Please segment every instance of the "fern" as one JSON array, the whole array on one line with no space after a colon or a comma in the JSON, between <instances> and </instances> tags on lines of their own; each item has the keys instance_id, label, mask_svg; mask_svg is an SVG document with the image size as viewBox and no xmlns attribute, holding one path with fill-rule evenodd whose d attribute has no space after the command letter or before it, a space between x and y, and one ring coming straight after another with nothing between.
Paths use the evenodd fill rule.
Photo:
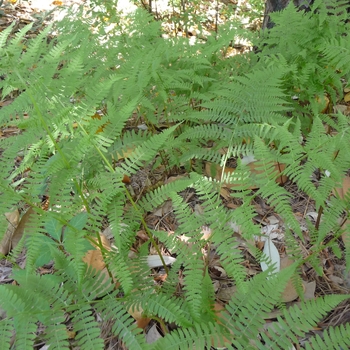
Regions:
<instances>
[{"instance_id":1,"label":"fern","mask_svg":"<svg viewBox=\"0 0 350 350\"><path fill-rule=\"evenodd\" d=\"M0 87L2 100L18 94L11 104L0 108L1 125L18 127L19 133L12 137L0 138L0 215L3 226L8 226L4 214L19 205L31 207L33 212L20 242L7 258L13 262L25 251L26 267L13 267L13 283L0 285L0 304L6 315L0 322L2 348L32 349L41 340L52 348L104 349L100 323L111 323L111 333L129 349L203 349L211 346L244 349L287 348L302 337L339 303L347 299L346 295L331 295L288 308L282 305L281 296L288 282L299 283L298 270L307 260L321 275L320 252L330 249L350 266L349 245L346 241L344 253L339 247L338 239L343 232L337 219L349 215L349 194L343 199L333 194L350 168L349 141L349 118L343 115L323 114L317 99L327 94L333 104L343 92L342 79L349 77L348 43L347 36L349 26L344 13L331 1L317 1L309 13L298 12L291 6L273 17L276 27L255 40L260 52L222 59L229 42L243 31L234 25L221 27L216 36L191 46L185 38L164 40L160 35L162 27L141 9L122 20L118 15L103 18L119 24L110 33L90 31L90 22L98 14L87 14L77 20L69 16L56 28L60 34L55 40L47 41L50 27L33 39L26 40L30 25L10 37L13 25L0 33ZM245 258L233 229L239 230L240 239L250 241L261 235L261 226L255 222L257 200L262 200L283 220L286 249L295 262L292 266L276 274L266 271L251 277L246 274ZM125 175L137 175L146 165L153 169L161 165L170 174L175 168L185 172L184 176L134 197L122 180ZM275 182L282 174L314 204L320 219L317 224L308 223L310 242L306 242L292 207L292 196L284 185ZM203 252L212 247L230 283L236 283L237 291L220 314L215 308L215 293L210 274L209 258ZM85 265L83 258L107 222L111 229L115 247L109 251L100 247L108 276ZM166 201L171 201L177 225L175 234L148 227L144 218ZM162 249L178 259L167 271L167 280L156 284L146 262L150 247L160 254ZM331 328L305 344L306 349L346 347L349 326ZM162 326L165 336L149 345L129 310L138 310ZM230 167L229 160L238 163L235 171L216 180L203 175L203 161L211 161L213 169ZM230 194L240 205L229 210L220 196L223 184L233 185ZM281 315L269 330L264 330L265 319L277 304L282 307ZM193 194L203 210L198 216L184 197L184 190ZM39 269L49 263L53 264L54 274L40 276ZM151 239L141 245L135 234L142 228ZM253 155L256 160L252 168L240 160L245 155ZM306 260L300 250L300 242L312 245ZM251 246L251 258L258 262L262 259L260 250ZM201 230L207 224L213 233L204 239ZM50 197L48 208L40 207L43 195ZM68 339L67 325L75 331L74 339ZM23 158L18 168L12 165L19 154ZM167 332L166 323L175 323L177 328ZM131 249L137 251L133 260L128 256ZM145 124L147 131L138 130L138 124Z\"/></svg>"},{"instance_id":2,"label":"fern","mask_svg":"<svg viewBox=\"0 0 350 350\"><path fill-rule=\"evenodd\" d=\"M337 349L340 347L346 348L346 347L349 342L349 324L345 324L347 325L342 325L337 327L331 328L323 333L323 339L318 334L312 338L310 342L306 343L305 347L307 350L312 349L321 349L325 347L332 349Z\"/></svg>"},{"instance_id":3,"label":"fern","mask_svg":"<svg viewBox=\"0 0 350 350\"><path fill-rule=\"evenodd\" d=\"M288 308L288 310L284 310L282 317L278 318L278 322L274 326L274 327L265 334L263 332L262 337L265 343L264 348L269 349L273 349L277 347L284 348L290 345L291 341L297 342L297 337L300 336L309 330L312 330L318 319L327 314L330 310L341 302L344 296L332 295L314 300L310 300L300 307L296 306ZM325 344L321 345L325 347Z\"/></svg>"}]
</instances>

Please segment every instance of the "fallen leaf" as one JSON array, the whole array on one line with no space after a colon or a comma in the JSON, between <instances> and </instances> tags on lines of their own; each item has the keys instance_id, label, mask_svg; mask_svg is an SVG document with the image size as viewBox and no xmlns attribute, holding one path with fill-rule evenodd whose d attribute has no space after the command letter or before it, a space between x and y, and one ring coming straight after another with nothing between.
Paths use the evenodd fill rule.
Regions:
<instances>
[{"instance_id":1,"label":"fallen leaf","mask_svg":"<svg viewBox=\"0 0 350 350\"><path fill-rule=\"evenodd\" d=\"M101 271L106 267L103 257L102 253L99 247L98 246L98 241L97 237L92 239L97 243L95 244L96 248L92 250L88 250L83 258L83 261L93 268L99 271ZM100 234L101 241L104 248L109 251L111 250L111 246L109 241L104 234Z\"/></svg>"},{"instance_id":2,"label":"fallen leaf","mask_svg":"<svg viewBox=\"0 0 350 350\"><path fill-rule=\"evenodd\" d=\"M292 279L290 279L287 284L282 294L282 301L285 302L290 302L298 298L298 293L292 281ZM282 270L293 264L293 260L286 256L287 257L282 258L281 261L281 270ZM303 284L302 287L305 293L305 287Z\"/></svg>"},{"instance_id":3,"label":"fallen leaf","mask_svg":"<svg viewBox=\"0 0 350 350\"><path fill-rule=\"evenodd\" d=\"M134 304L133 306L129 308L128 313L135 319L137 327L143 329L148 325L151 320L150 318L146 317L143 316L143 310L140 306L136 308Z\"/></svg>"},{"instance_id":4,"label":"fallen leaf","mask_svg":"<svg viewBox=\"0 0 350 350\"><path fill-rule=\"evenodd\" d=\"M340 188L335 188L335 190L338 194L341 199L345 199L344 198L346 194L350 189L350 176L346 176L343 178L342 187ZM334 194L334 189L333 192Z\"/></svg>"},{"instance_id":5,"label":"fallen leaf","mask_svg":"<svg viewBox=\"0 0 350 350\"><path fill-rule=\"evenodd\" d=\"M136 147L135 146L130 148L129 148L120 152L121 153L117 152L117 160L120 160L130 157L134 151Z\"/></svg>"},{"instance_id":6,"label":"fallen leaf","mask_svg":"<svg viewBox=\"0 0 350 350\"><path fill-rule=\"evenodd\" d=\"M225 318L231 318L226 309L220 303L216 302L215 302L214 306L214 310L219 319L217 322L220 324L224 325L225 323ZM232 343L233 335L233 331L229 330L232 336L229 340L225 337L217 342L215 343L214 339L212 337L212 346L215 346L216 349L226 349L226 345L228 345Z\"/></svg>"},{"instance_id":7,"label":"fallen leaf","mask_svg":"<svg viewBox=\"0 0 350 350\"><path fill-rule=\"evenodd\" d=\"M334 112L339 112L345 114L345 113L347 110L348 106L347 105L343 105L339 104L338 105L334 105L333 110L334 108Z\"/></svg>"},{"instance_id":8,"label":"fallen leaf","mask_svg":"<svg viewBox=\"0 0 350 350\"><path fill-rule=\"evenodd\" d=\"M320 106L321 113L325 113L326 112L329 105L330 100L329 99L327 95L323 95L325 96L317 96L316 99L317 102Z\"/></svg>"},{"instance_id":9,"label":"fallen leaf","mask_svg":"<svg viewBox=\"0 0 350 350\"><path fill-rule=\"evenodd\" d=\"M342 226L342 227L340 228L345 230L342 234L342 239L344 243L346 248L350 247L350 219L347 219Z\"/></svg>"},{"instance_id":10,"label":"fallen leaf","mask_svg":"<svg viewBox=\"0 0 350 350\"><path fill-rule=\"evenodd\" d=\"M266 239L263 251L263 255L265 256L265 261L261 261L260 266L261 264L262 271L266 271L269 267L273 267L273 269L272 273L275 273L280 271L280 256L278 251L276 247L272 241L269 236L266 236L267 239Z\"/></svg>"},{"instance_id":11,"label":"fallen leaf","mask_svg":"<svg viewBox=\"0 0 350 350\"><path fill-rule=\"evenodd\" d=\"M341 199L345 199L344 198L347 194L347 193L350 189L350 177L346 175L343 179L342 186L341 188L335 188L333 191L334 194L337 193ZM349 231L350 225L350 219L347 219L343 224L341 228L345 230L342 235L342 237L344 244L348 247L350 244L350 229Z\"/></svg>"},{"instance_id":12,"label":"fallen leaf","mask_svg":"<svg viewBox=\"0 0 350 350\"><path fill-rule=\"evenodd\" d=\"M309 282L307 282L303 281L304 289L304 299L306 300L315 299L315 295L316 283L315 281Z\"/></svg>"},{"instance_id":13,"label":"fallen leaf","mask_svg":"<svg viewBox=\"0 0 350 350\"><path fill-rule=\"evenodd\" d=\"M148 331L146 334L146 342L150 344L155 342L159 339L162 338L161 334L158 332L156 324L154 324Z\"/></svg>"},{"instance_id":14,"label":"fallen leaf","mask_svg":"<svg viewBox=\"0 0 350 350\"><path fill-rule=\"evenodd\" d=\"M172 201L168 200L170 201L166 201L159 207L153 212L153 215L160 217L162 217L167 214L168 214L173 211L172 202Z\"/></svg>"},{"instance_id":15,"label":"fallen leaf","mask_svg":"<svg viewBox=\"0 0 350 350\"><path fill-rule=\"evenodd\" d=\"M346 93L346 95L344 97L344 101L346 102L350 102L350 92Z\"/></svg>"},{"instance_id":16,"label":"fallen leaf","mask_svg":"<svg viewBox=\"0 0 350 350\"><path fill-rule=\"evenodd\" d=\"M220 190L220 194L225 200L229 200L231 199L231 195L230 192L227 188L223 187L221 187Z\"/></svg>"},{"instance_id":17,"label":"fallen leaf","mask_svg":"<svg viewBox=\"0 0 350 350\"><path fill-rule=\"evenodd\" d=\"M7 255L10 251L13 239L13 235L18 224L19 220L19 212L17 208L13 211L8 213L5 213L5 216L8 222L8 225L4 236L3 237L2 241L0 243L0 254Z\"/></svg>"},{"instance_id":18,"label":"fallen leaf","mask_svg":"<svg viewBox=\"0 0 350 350\"><path fill-rule=\"evenodd\" d=\"M148 241L149 240L149 236L147 234L145 230L139 230L136 234L138 238L139 238L144 241Z\"/></svg>"},{"instance_id":19,"label":"fallen leaf","mask_svg":"<svg viewBox=\"0 0 350 350\"><path fill-rule=\"evenodd\" d=\"M11 249L14 249L17 245L21 239L24 233L26 228L28 227L29 221L36 214L33 208L31 206L21 218L18 225L13 234L11 244Z\"/></svg>"},{"instance_id":20,"label":"fallen leaf","mask_svg":"<svg viewBox=\"0 0 350 350\"><path fill-rule=\"evenodd\" d=\"M203 226L202 229L202 231L200 232L202 235L201 239L208 240L212 236L212 232L213 233L211 228L207 226Z\"/></svg>"},{"instance_id":21,"label":"fallen leaf","mask_svg":"<svg viewBox=\"0 0 350 350\"><path fill-rule=\"evenodd\" d=\"M91 250L88 250L85 255L82 259L86 264L96 270L102 272L100 273L104 275L104 279L103 282L107 281L110 277L104 261L103 255L99 247L98 246L98 241L97 237L92 239L97 243L95 244L96 248ZM100 234L101 241L103 246L107 251L111 251L111 246L109 240L102 234ZM117 289L120 285L118 281L114 280L114 282L116 286Z\"/></svg>"},{"instance_id":22,"label":"fallen leaf","mask_svg":"<svg viewBox=\"0 0 350 350\"><path fill-rule=\"evenodd\" d=\"M150 255L148 256L147 257L147 263L150 268L162 267L163 265L163 264L159 256L160 255ZM171 257L162 255L162 257L166 265L170 265L174 263L176 260L176 258Z\"/></svg>"},{"instance_id":23,"label":"fallen leaf","mask_svg":"<svg viewBox=\"0 0 350 350\"><path fill-rule=\"evenodd\" d=\"M227 302L231 300L233 296L237 291L237 287L236 286L232 286L230 287L220 288L220 289L216 296L217 296L218 299L222 301Z\"/></svg>"},{"instance_id":24,"label":"fallen leaf","mask_svg":"<svg viewBox=\"0 0 350 350\"><path fill-rule=\"evenodd\" d=\"M341 285L345 283L344 282L343 279L339 277L334 275L329 275L331 276L328 276L331 281L337 285Z\"/></svg>"}]
</instances>

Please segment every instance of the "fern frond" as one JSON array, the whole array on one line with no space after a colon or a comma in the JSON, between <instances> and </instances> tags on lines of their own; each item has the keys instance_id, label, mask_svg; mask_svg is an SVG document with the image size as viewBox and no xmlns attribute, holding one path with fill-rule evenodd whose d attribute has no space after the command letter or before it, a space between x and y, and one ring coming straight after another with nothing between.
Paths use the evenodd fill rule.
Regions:
<instances>
[{"instance_id":1,"label":"fern frond","mask_svg":"<svg viewBox=\"0 0 350 350\"><path fill-rule=\"evenodd\" d=\"M277 322L273 326L267 333L262 333L262 337L265 343L266 349L285 348L289 346L293 342L298 343L297 337L300 337L317 325L317 322L342 301L346 299L346 296L336 295L327 295L327 296L313 300L308 301L303 303L299 306L295 305L283 311L283 316L278 318ZM332 328L327 335L332 333L332 338L336 341L336 335L340 336L340 332L336 333ZM313 338L311 343L316 344L316 340L320 340L319 336ZM334 344L340 343L344 340L339 338ZM325 348L327 342L325 343L321 348ZM318 342L318 347L322 342ZM326 341L330 342L329 337Z\"/></svg>"},{"instance_id":2,"label":"fern frond","mask_svg":"<svg viewBox=\"0 0 350 350\"><path fill-rule=\"evenodd\" d=\"M77 342L77 346L84 348L91 349L104 349L104 345L103 341L100 337L100 329L98 323L96 322L88 305L82 306L81 304L78 309L73 312L72 316L73 328L76 333L75 341Z\"/></svg>"},{"instance_id":3,"label":"fern frond","mask_svg":"<svg viewBox=\"0 0 350 350\"><path fill-rule=\"evenodd\" d=\"M326 330L324 330L322 337L320 335L316 335L309 340L305 345L305 350L321 350L326 348L332 350L337 350L341 348L346 349L346 348L350 342L350 325L349 323L335 327L330 327Z\"/></svg>"},{"instance_id":4,"label":"fern frond","mask_svg":"<svg viewBox=\"0 0 350 350\"><path fill-rule=\"evenodd\" d=\"M121 166L128 174L132 174L136 172L143 164L143 162L149 161L154 158L158 151L164 144L170 136L177 126L172 127L167 129L161 133L153 136L148 140L143 143L142 146L138 146L129 157L125 159L125 163L122 163Z\"/></svg>"},{"instance_id":5,"label":"fern frond","mask_svg":"<svg viewBox=\"0 0 350 350\"><path fill-rule=\"evenodd\" d=\"M134 323L134 319L127 313L124 307L117 299L116 291L106 296L96 304L97 311L101 313L101 317L105 320L113 320L114 322L112 329L114 335L119 336L123 342L124 342L128 349L133 350L143 350L148 348L146 343L145 338L141 332L141 329L137 327Z\"/></svg>"},{"instance_id":6,"label":"fern frond","mask_svg":"<svg viewBox=\"0 0 350 350\"><path fill-rule=\"evenodd\" d=\"M150 316L155 315L159 317L167 322L171 323L173 322L179 325L187 327L192 324L188 316L183 310L183 304L181 300L177 299L172 296L159 294L150 294L148 299L142 305L142 309L144 310L145 314Z\"/></svg>"},{"instance_id":7,"label":"fern frond","mask_svg":"<svg viewBox=\"0 0 350 350\"><path fill-rule=\"evenodd\" d=\"M0 321L0 336L2 340L2 344L0 346L1 350L8 350L12 347L11 346L10 342L14 329L13 321L7 318L5 318L1 317L3 318Z\"/></svg>"},{"instance_id":8,"label":"fern frond","mask_svg":"<svg viewBox=\"0 0 350 350\"><path fill-rule=\"evenodd\" d=\"M188 328L178 329L168 334L163 338L156 342L151 348L153 350L161 350L165 349L174 350L186 350L190 348L203 349L207 346L211 345L215 347L222 346L223 342L223 338L225 334L225 330L222 329L219 324L207 323L202 323L200 324L195 324L193 328Z\"/></svg>"},{"instance_id":9,"label":"fern frond","mask_svg":"<svg viewBox=\"0 0 350 350\"><path fill-rule=\"evenodd\" d=\"M259 333L264 323L264 315L273 309L274 305L279 301L280 296L284 289L287 282L292 275L295 266L292 266L280 273L272 277L267 279L266 271L256 276L248 282L246 288L238 291L233 297L226 308L230 316L223 316L225 320L223 324L233 331L234 338L232 343L240 348L250 348L251 344L256 342Z\"/></svg>"}]
</instances>

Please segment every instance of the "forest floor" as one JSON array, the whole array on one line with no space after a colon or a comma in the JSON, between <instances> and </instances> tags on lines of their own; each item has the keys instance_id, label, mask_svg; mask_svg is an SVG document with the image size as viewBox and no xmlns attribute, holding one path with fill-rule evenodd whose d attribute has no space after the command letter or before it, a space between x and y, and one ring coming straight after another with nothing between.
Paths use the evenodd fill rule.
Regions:
<instances>
[{"instance_id":1,"label":"forest floor","mask_svg":"<svg viewBox=\"0 0 350 350\"><path fill-rule=\"evenodd\" d=\"M0 31L4 30L15 20L15 32L30 23L34 23L30 35L36 35L53 20L57 20L61 18L57 11L58 6L69 7L81 4L83 0L48 1L44 0L32 0L31 4L24 1L20 4L13 4L6 0L0 10ZM337 257L330 251L322 251L323 273L320 277L309 263L302 267L301 274L305 299L310 299L329 294L343 294L350 293L350 273L346 273L345 260ZM269 235L277 249L282 261L286 256L284 240L284 224L278 214L261 198L255 203L256 213L255 222L261 225L261 232ZM152 167L146 167L127 180L130 190L136 198L140 198L151 189L171 181L176 178L184 175L178 171L167 175L161 167L152 170ZM293 209L305 236L305 242L311 241L308 237L307 220L315 223L318 214L315 210L314 203L291 182L284 178L281 183L293 196ZM214 250L206 251L210 261L209 266L210 275L214 284L218 304L225 304L235 292L235 287L220 264L219 258ZM171 202L165 202L162 206L147 215L145 220L151 229L166 230L170 234L175 234L177 225ZM350 302L344 302L331 312L318 326L312 333L320 333L328 327L350 322ZM261 266L252 256L249 250L249 245L241 237L232 223L234 236L236 235L245 258L245 265L248 276L253 276L261 272ZM186 202L193 208L193 212L200 214L202 210L200 202L194 192L188 190L181 193ZM1 259L0 264L0 283L11 283L12 265L5 259ZM223 186L220 195L227 208L235 209L239 205L230 194L231 188ZM298 294L291 283L284 293L285 302L290 306L300 301ZM161 336L153 322L144 326L146 336L151 340ZM349 98L338 102L333 108L350 115L350 95L346 94ZM15 127L1 127L0 132L0 138L10 137L18 133ZM137 242L135 250L150 238L141 229L137 234ZM107 349L121 349L117 339L109 339ZM155 280L161 280L165 273L162 269L153 270ZM343 188L339 189L339 193L346 193L350 187L350 178L346 178ZM107 239L111 239L110 230L107 224L102 233ZM266 324L271 323L273 319L277 317L279 310L271 314L270 319L266 319ZM299 242L302 249L307 256L310 246ZM10 99L0 100L0 108L12 102ZM203 235L211 235L210 228L203 226ZM25 253L18 262L20 267L25 265ZM108 338L108 325L104 325L103 334ZM340 247L344 247L343 242L339 240ZM37 348L42 350L47 349L43 346ZM49 268L45 273L50 272Z\"/></svg>"}]
</instances>

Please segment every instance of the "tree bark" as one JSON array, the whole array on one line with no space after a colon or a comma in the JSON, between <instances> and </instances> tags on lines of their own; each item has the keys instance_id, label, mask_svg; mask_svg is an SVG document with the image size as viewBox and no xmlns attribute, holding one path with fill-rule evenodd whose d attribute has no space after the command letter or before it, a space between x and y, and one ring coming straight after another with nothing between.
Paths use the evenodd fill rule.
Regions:
<instances>
[{"instance_id":1,"label":"tree bark","mask_svg":"<svg viewBox=\"0 0 350 350\"><path fill-rule=\"evenodd\" d=\"M287 7L291 0L267 0L265 6L265 10L264 19L262 27L262 29L268 29L272 28L275 24L271 21L269 13L273 12L280 11ZM314 0L293 0L294 5L300 9L300 10L304 10L308 11Z\"/></svg>"}]
</instances>

